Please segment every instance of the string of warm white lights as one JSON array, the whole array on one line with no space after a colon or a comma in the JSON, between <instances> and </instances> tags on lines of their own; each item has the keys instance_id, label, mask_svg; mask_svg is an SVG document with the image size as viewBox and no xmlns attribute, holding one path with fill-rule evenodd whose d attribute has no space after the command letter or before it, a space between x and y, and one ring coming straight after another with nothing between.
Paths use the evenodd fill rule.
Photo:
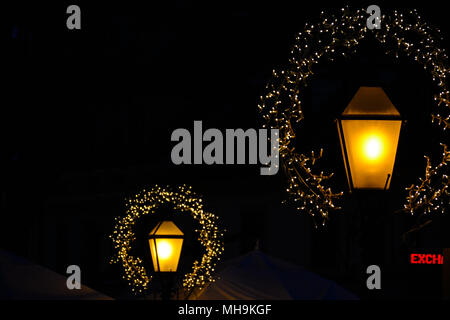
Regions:
<instances>
[{"instance_id":1,"label":"string of warm white lights","mask_svg":"<svg viewBox=\"0 0 450 320\"><path fill-rule=\"evenodd\" d=\"M213 271L223 251L223 233L217 225L218 216L204 210L202 198L195 194L189 186L184 185L173 189L169 187L163 187L156 185L148 191L144 190L127 201L126 215L120 218L116 218L116 223L113 233L110 237L113 242L115 254L110 263L120 263L125 271L123 276L135 294L145 293L149 287L153 276L147 274L141 258L132 256L130 252L136 236L133 230L136 222L142 216L155 213L160 205L167 203L172 205L175 211L190 213L193 218L199 222L201 229L194 231L198 233L198 240L205 250L200 262L194 260L192 271L186 274L183 280L183 287L187 293L196 288L201 288L214 280Z\"/></svg>"},{"instance_id":2,"label":"string of warm white lights","mask_svg":"<svg viewBox=\"0 0 450 320\"><path fill-rule=\"evenodd\" d=\"M413 185L405 189L409 191L407 198L407 202L404 206L404 211L414 214L424 215L439 210L443 214L450 203L449 198L449 178L446 173L448 169L447 165L450 161L450 151L447 150L447 146L442 143L443 151L441 162L432 168L430 157L425 156L426 160L425 177L419 179L421 184Z\"/></svg>"},{"instance_id":3,"label":"string of warm white lights","mask_svg":"<svg viewBox=\"0 0 450 320\"><path fill-rule=\"evenodd\" d=\"M295 150L292 145L295 137L295 126L305 118L302 109L302 91L313 74L313 66L323 59L333 60L339 55L347 56L355 52L360 41L369 34L373 34L375 38L382 43L388 54L394 54L396 58L403 54L422 64L426 70L430 72L438 92L434 97L437 102L438 111L432 113L432 121L437 123L443 130L449 127L449 92L446 81L446 76L449 71L446 66L447 56L444 50L438 47L436 36L440 30L434 30L425 23L415 9L405 14L394 11L390 15L383 14L381 20L381 29L369 30L366 26L367 15L365 9L352 10L348 8L342 8L340 12L328 15L322 12L320 22L313 24L306 24L304 30L297 35L291 54L287 68L281 71L273 71L272 79L266 87L266 95L261 97L258 107L265 121L265 126L279 129L279 151L288 181L287 193L296 205L297 212L306 212L312 216L315 226L320 219L323 225L329 218L329 212L339 209L335 204L336 200L342 196L343 192L335 193L323 184L334 174L324 175L321 171L319 175L313 171L314 164L322 155L322 149L319 156L308 156ZM419 208L419 204L411 196L407 199L412 213ZM437 175L436 171L429 171L433 175ZM442 197L442 192L435 196Z\"/></svg>"}]
</instances>

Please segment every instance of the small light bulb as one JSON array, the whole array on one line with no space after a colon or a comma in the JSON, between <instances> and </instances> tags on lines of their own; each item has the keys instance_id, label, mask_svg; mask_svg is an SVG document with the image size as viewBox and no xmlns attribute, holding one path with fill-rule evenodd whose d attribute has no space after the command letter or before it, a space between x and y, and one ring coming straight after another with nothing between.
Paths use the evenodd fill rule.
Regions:
<instances>
[{"instance_id":1,"label":"small light bulb","mask_svg":"<svg viewBox=\"0 0 450 320\"><path fill-rule=\"evenodd\" d=\"M171 257L172 253L172 247L169 241L164 240L160 240L162 241L159 241L157 246L158 254L158 258L161 259L167 259Z\"/></svg>"},{"instance_id":2,"label":"small light bulb","mask_svg":"<svg viewBox=\"0 0 450 320\"><path fill-rule=\"evenodd\" d=\"M382 152L382 143L380 138L376 136L371 136L365 141L364 146L364 152L366 157L371 160L375 160L381 156Z\"/></svg>"}]
</instances>

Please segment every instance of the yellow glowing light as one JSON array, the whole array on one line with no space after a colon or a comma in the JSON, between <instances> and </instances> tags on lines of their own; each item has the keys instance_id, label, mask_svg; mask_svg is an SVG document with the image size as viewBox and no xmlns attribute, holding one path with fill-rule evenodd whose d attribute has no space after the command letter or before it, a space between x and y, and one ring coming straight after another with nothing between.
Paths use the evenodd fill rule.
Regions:
<instances>
[{"instance_id":1,"label":"yellow glowing light","mask_svg":"<svg viewBox=\"0 0 450 320\"><path fill-rule=\"evenodd\" d=\"M342 132L341 143L343 138L345 145L345 152L344 149L344 143L342 146L349 180L355 189L380 189L389 188L390 184L388 177L392 176L401 126L401 120L341 120L340 124Z\"/></svg>"},{"instance_id":2,"label":"yellow glowing light","mask_svg":"<svg viewBox=\"0 0 450 320\"><path fill-rule=\"evenodd\" d=\"M173 254L173 250L172 246L168 241L164 240L160 240L157 246L158 255L160 260L165 260L169 259L172 255Z\"/></svg>"},{"instance_id":3,"label":"yellow glowing light","mask_svg":"<svg viewBox=\"0 0 450 320\"><path fill-rule=\"evenodd\" d=\"M401 127L402 122L398 111L380 87L361 87L357 92L343 113L338 125L339 134L341 141L341 146L350 186L355 189L389 189L394 166Z\"/></svg>"},{"instance_id":4,"label":"yellow glowing light","mask_svg":"<svg viewBox=\"0 0 450 320\"><path fill-rule=\"evenodd\" d=\"M383 145L381 139L377 136L369 136L364 143L364 153L366 157L370 160L375 160L379 159L382 154L383 149Z\"/></svg>"},{"instance_id":5,"label":"yellow glowing light","mask_svg":"<svg viewBox=\"0 0 450 320\"><path fill-rule=\"evenodd\" d=\"M181 253L183 242L183 232L171 221L162 221L149 233L149 246L155 272L176 272L178 265Z\"/></svg>"}]
</instances>

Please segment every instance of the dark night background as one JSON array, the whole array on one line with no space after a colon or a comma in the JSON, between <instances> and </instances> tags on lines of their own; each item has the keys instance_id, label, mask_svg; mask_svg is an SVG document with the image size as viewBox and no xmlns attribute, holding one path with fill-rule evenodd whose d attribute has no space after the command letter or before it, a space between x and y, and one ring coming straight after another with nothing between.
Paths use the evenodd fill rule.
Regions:
<instances>
[{"instance_id":1,"label":"dark night background","mask_svg":"<svg viewBox=\"0 0 450 320\"><path fill-rule=\"evenodd\" d=\"M319 63L305 94L304 104L306 119L297 130L297 149L308 151L326 148L321 169L337 173L331 185L335 191L348 189L334 120L361 85L381 85L408 124L402 129L390 191L383 193L345 195L342 204L345 210L333 214L327 227L315 229L310 218L280 203L285 197L285 178L281 170L276 176L259 176L259 165L212 166L202 165L173 165L170 159L172 130L184 127L193 132L193 120L203 120L203 128L258 128L263 126L256 106L272 71L285 66L295 36L307 22L315 22L321 11L346 5L337 1L332 5L293 2L208 4L194 1L181 0L156 3L94 3L83 1L53 3L19 3L4 10L2 20L3 86L1 114L2 145L0 246L63 274L69 264L80 265L85 285L115 297L127 297L128 290L120 277L120 268L108 263L113 250L108 236L113 230L114 217L125 213L124 199L153 184L189 184L203 197L207 208L220 216L221 227L226 229L224 260L251 251L259 239L261 251L303 266L338 283L363 298L442 298L442 266L410 266L408 253L437 251L450 246L448 217L436 217L432 223L405 242L400 238L415 222L409 216L392 213L401 207L406 194L403 190L424 174L424 154L440 156L438 131L431 125L432 91L431 81L421 66L385 55L370 36L351 59ZM450 35L446 13L434 3L379 4L383 12L389 8L417 8L429 23L440 28L446 41L440 45L447 49ZM380 265L382 272L382 290L374 293L367 290L365 268L371 264ZM66 9L72 3L81 7L81 30L68 30Z\"/></svg>"}]
</instances>

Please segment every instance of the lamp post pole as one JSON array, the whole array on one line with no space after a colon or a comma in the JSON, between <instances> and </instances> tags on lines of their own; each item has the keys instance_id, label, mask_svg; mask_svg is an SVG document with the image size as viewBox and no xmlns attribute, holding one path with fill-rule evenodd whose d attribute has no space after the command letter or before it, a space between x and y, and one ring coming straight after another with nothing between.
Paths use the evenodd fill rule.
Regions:
<instances>
[{"instance_id":1,"label":"lamp post pole","mask_svg":"<svg viewBox=\"0 0 450 320\"><path fill-rule=\"evenodd\" d=\"M154 229L149 234L148 243L155 273L158 273L160 279L161 289L161 300L170 300L173 291L173 280L177 270L183 243L184 235L182 231L171 221L166 220L158 223Z\"/></svg>"},{"instance_id":2,"label":"lamp post pole","mask_svg":"<svg viewBox=\"0 0 450 320\"><path fill-rule=\"evenodd\" d=\"M169 300L171 299L173 290L172 291L173 285L173 273L171 272L160 272L159 275L161 283L161 296L162 300Z\"/></svg>"},{"instance_id":3,"label":"lamp post pole","mask_svg":"<svg viewBox=\"0 0 450 320\"><path fill-rule=\"evenodd\" d=\"M360 199L359 204L359 210L362 220L363 240L362 238L364 252L363 257L364 264L367 266L373 264L380 264L382 261L382 248L384 245L384 227L383 223L386 212L383 205L385 196L384 192L373 191L368 194L363 194L359 195Z\"/></svg>"},{"instance_id":4,"label":"lamp post pole","mask_svg":"<svg viewBox=\"0 0 450 320\"><path fill-rule=\"evenodd\" d=\"M386 258L383 254L386 240L385 233L387 218L387 199L394 167L400 133L403 121L399 112L381 87L370 87L362 86L357 91L350 102L337 120L337 126L350 192L357 205L353 221L359 230L355 232L354 237L356 248L360 249L361 255L356 252L356 259L365 273L368 266L384 264Z\"/></svg>"}]
</instances>

